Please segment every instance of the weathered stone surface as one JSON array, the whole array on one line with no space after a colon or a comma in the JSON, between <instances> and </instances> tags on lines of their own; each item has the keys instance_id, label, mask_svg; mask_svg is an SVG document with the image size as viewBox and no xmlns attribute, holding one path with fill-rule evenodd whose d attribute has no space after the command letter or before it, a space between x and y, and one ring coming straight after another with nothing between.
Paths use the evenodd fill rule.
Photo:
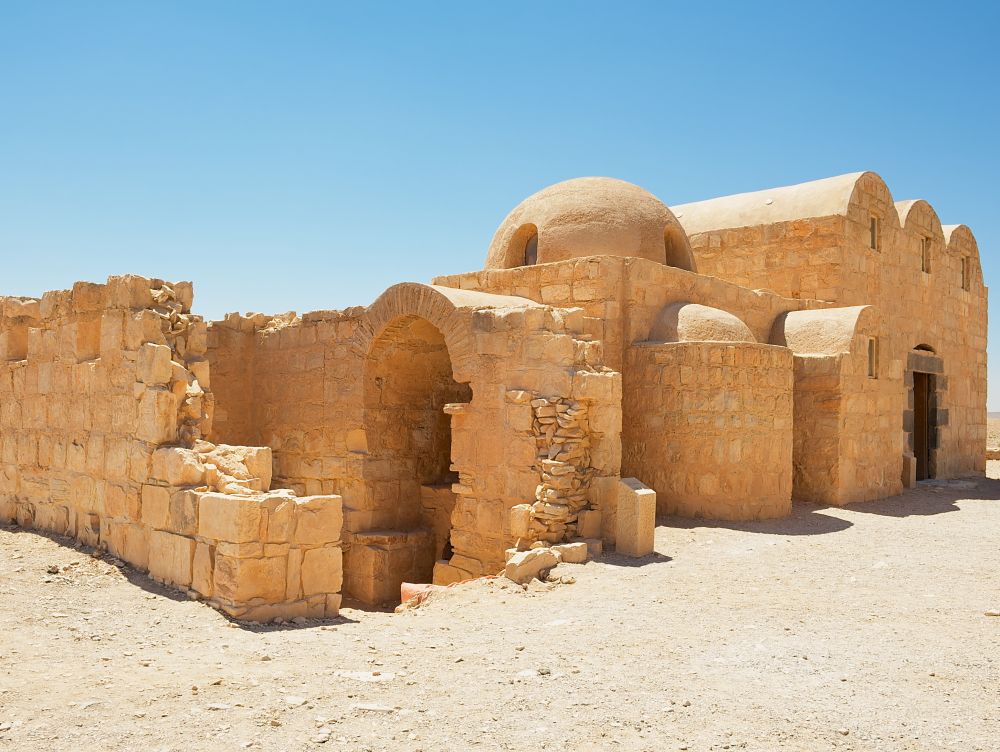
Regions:
<instances>
[{"instance_id":1,"label":"weathered stone surface","mask_svg":"<svg viewBox=\"0 0 1000 752\"><path fill-rule=\"evenodd\" d=\"M524 584L556 566L559 562L557 555L549 548L539 548L516 553L507 561L504 573L507 578L519 584Z\"/></svg>"},{"instance_id":2,"label":"weathered stone surface","mask_svg":"<svg viewBox=\"0 0 1000 752\"><path fill-rule=\"evenodd\" d=\"M638 557L645 556L653 552L656 510L656 492L646 486L635 478L623 478L619 484L619 498L617 508L616 552L627 556Z\"/></svg>"},{"instance_id":3,"label":"weathered stone surface","mask_svg":"<svg viewBox=\"0 0 1000 752\"><path fill-rule=\"evenodd\" d=\"M562 563L585 563L588 559L588 548L586 543L582 542L574 542L570 543L562 544L552 546L551 550L556 553Z\"/></svg>"},{"instance_id":4,"label":"weathered stone surface","mask_svg":"<svg viewBox=\"0 0 1000 752\"><path fill-rule=\"evenodd\" d=\"M206 493L201 496L199 511L199 533L200 537L235 543L241 543L261 540L261 526L263 519L261 501L256 498L235 496L216 493Z\"/></svg>"}]
</instances>

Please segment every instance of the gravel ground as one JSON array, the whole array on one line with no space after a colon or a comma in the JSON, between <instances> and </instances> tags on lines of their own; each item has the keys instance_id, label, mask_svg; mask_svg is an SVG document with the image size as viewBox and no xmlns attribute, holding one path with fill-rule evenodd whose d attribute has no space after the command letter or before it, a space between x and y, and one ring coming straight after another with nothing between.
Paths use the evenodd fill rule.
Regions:
<instances>
[{"instance_id":1,"label":"gravel ground","mask_svg":"<svg viewBox=\"0 0 1000 752\"><path fill-rule=\"evenodd\" d=\"M1000 481L979 478L943 486L925 485L894 499L839 509L800 504L789 520L737 524L665 519L657 529L655 556L636 561L607 556L600 561L557 568L575 584L534 584L525 591L501 579L461 585L401 615L345 608L337 621L252 628L231 623L216 612L57 538L0 527L0 750L462 750L470 749L635 750L1000 750L1000 619L986 614L1000 608ZM1000 462L991 462L990 475L1000 475Z\"/></svg>"}]
</instances>

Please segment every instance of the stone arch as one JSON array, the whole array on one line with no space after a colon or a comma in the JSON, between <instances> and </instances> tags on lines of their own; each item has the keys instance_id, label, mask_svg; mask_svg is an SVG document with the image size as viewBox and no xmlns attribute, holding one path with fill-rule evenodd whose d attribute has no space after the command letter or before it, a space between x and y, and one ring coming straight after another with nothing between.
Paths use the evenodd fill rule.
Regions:
<instances>
[{"instance_id":1,"label":"stone arch","mask_svg":"<svg viewBox=\"0 0 1000 752\"><path fill-rule=\"evenodd\" d=\"M345 515L346 541L344 567L345 593L369 604L398 602L400 582L431 582L436 561L449 558L454 532L451 521L457 498L453 487L475 453L475 431L452 429L453 417L473 410L478 387L487 402L491 393L484 381L490 375L475 344L483 326L484 309L511 309L540 306L525 299L405 282L388 289L361 314L350 347L361 383L357 393L356 453L359 464L359 486L351 508Z\"/></svg>"},{"instance_id":2,"label":"stone arch","mask_svg":"<svg viewBox=\"0 0 1000 752\"><path fill-rule=\"evenodd\" d=\"M667 224L664 231L665 265L689 271L696 271L695 262L689 239L680 224L676 220Z\"/></svg>"},{"instance_id":3,"label":"stone arch","mask_svg":"<svg viewBox=\"0 0 1000 752\"><path fill-rule=\"evenodd\" d=\"M790 311L779 315L774 322L770 338L770 343L787 347L796 355L822 355L826 356L850 353L855 340L855 336L874 314L870 306L855 306L851 307Z\"/></svg>"}]
</instances>

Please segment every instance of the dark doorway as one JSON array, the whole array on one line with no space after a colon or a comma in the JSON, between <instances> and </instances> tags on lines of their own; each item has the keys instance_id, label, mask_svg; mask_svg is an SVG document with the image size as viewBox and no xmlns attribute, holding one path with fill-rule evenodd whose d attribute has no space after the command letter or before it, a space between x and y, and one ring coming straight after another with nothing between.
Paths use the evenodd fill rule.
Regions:
<instances>
[{"instance_id":1,"label":"dark doorway","mask_svg":"<svg viewBox=\"0 0 1000 752\"><path fill-rule=\"evenodd\" d=\"M916 462L916 476L918 481L932 477L930 466L930 397L932 390L932 375L925 373L913 372L913 440L914 444L913 449Z\"/></svg>"}]
</instances>

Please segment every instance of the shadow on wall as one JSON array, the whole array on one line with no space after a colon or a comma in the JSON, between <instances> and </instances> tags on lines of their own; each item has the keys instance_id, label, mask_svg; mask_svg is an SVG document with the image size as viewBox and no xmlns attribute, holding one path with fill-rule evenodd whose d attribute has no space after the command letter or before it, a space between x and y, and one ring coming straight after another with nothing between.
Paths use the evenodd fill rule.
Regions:
<instances>
[{"instance_id":1,"label":"shadow on wall","mask_svg":"<svg viewBox=\"0 0 1000 752\"><path fill-rule=\"evenodd\" d=\"M804 502L794 502L790 516L784 518L753 521L733 521L706 519L696 519L671 516L658 518L657 525L680 529L707 528L719 528L774 535L815 535L839 532L853 526L852 522L820 513L818 510L829 508L822 505Z\"/></svg>"}]
</instances>

